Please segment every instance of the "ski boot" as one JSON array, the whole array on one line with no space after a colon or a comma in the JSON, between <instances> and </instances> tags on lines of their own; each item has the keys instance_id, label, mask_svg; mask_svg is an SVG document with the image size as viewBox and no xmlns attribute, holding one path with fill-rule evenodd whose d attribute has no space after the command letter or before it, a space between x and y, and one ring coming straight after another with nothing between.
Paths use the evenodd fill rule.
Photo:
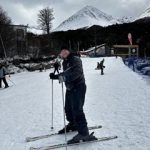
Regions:
<instances>
[{"instance_id":1,"label":"ski boot","mask_svg":"<svg viewBox=\"0 0 150 150\"><path fill-rule=\"evenodd\" d=\"M90 135L88 134L89 135L84 135L78 134L70 140L66 143L68 144L72 144L84 142L97 140L98 139L94 136L94 132L93 131Z\"/></svg>"},{"instance_id":2,"label":"ski boot","mask_svg":"<svg viewBox=\"0 0 150 150\"><path fill-rule=\"evenodd\" d=\"M69 133L67 132L72 132L77 131L77 127L74 125L70 123L67 125L65 125L67 126L58 132L58 134L64 134L65 133L65 129L66 127L66 132Z\"/></svg>"},{"instance_id":3,"label":"ski boot","mask_svg":"<svg viewBox=\"0 0 150 150\"><path fill-rule=\"evenodd\" d=\"M5 89L10 87L8 86L8 84L6 87L5 85Z\"/></svg>"}]
</instances>

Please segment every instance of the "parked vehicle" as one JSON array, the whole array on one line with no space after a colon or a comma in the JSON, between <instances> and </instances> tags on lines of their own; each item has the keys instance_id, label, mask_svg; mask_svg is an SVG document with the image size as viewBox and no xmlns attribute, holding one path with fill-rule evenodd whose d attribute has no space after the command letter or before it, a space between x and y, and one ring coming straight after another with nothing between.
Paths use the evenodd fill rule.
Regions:
<instances>
[{"instance_id":1,"label":"parked vehicle","mask_svg":"<svg viewBox=\"0 0 150 150\"><path fill-rule=\"evenodd\" d=\"M141 72L145 75L150 75L150 67L146 67L142 69Z\"/></svg>"}]
</instances>

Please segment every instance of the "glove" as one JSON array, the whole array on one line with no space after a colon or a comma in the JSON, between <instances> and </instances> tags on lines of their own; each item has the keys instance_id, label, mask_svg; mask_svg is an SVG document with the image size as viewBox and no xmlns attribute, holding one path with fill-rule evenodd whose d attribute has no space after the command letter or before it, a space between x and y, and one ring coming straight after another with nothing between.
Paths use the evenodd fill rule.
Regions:
<instances>
[{"instance_id":1,"label":"glove","mask_svg":"<svg viewBox=\"0 0 150 150\"><path fill-rule=\"evenodd\" d=\"M59 78L59 76L54 74L55 73L50 73L49 77L50 75L50 79L54 80L58 80Z\"/></svg>"},{"instance_id":2,"label":"glove","mask_svg":"<svg viewBox=\"0 0 150 150\"><path fill-rule=\"evenodd\" d=\"M63 83L65 80L63 73L61 73L58 75L59 83Z\"/></svg>"}]
</instances>

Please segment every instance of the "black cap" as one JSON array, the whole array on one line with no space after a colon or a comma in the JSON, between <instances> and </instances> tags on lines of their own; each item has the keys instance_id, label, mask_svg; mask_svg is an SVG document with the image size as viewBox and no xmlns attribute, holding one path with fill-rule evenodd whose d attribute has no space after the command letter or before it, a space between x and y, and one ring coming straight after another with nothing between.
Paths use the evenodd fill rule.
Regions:
<instances>
[{"instance_id":1,"label":"black cap","mask_svg":"<svg viewBox=\"0 0 150 150\"><path fill-rule=\"evenodd\" d=\"M67 45L63 45L61 48L61 50L65 49L69 51L69 47Z\"/></svg>"}]
</instances>

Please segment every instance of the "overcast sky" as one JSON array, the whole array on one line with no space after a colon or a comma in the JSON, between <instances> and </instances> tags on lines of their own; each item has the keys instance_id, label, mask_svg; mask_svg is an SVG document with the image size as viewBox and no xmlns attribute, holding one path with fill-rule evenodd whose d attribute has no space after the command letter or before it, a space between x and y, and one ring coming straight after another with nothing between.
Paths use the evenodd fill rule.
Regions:
<instances>
[{"instance_id":1,"label":"overcast sky","mask_svg":"<svg viewBox=\"0 0 150 150\"><path fill-rule=\"evenodd\" d=\"M96 7L102 11L106 12L106 13L118 18L125 16L132 17L136 17L140 15L150 4L150 0L0 0L0 4L8 13L8 14L12 19L13 23L18 24L28 24L31 26L37 26L37 16L38 10L39 10L47 6L48 6L54 9L54 13L55 19L53 22L53 28L57 27L60 23L66 19L79 10L87 5L95 6Z\"/></svg>"}]
</instances>

